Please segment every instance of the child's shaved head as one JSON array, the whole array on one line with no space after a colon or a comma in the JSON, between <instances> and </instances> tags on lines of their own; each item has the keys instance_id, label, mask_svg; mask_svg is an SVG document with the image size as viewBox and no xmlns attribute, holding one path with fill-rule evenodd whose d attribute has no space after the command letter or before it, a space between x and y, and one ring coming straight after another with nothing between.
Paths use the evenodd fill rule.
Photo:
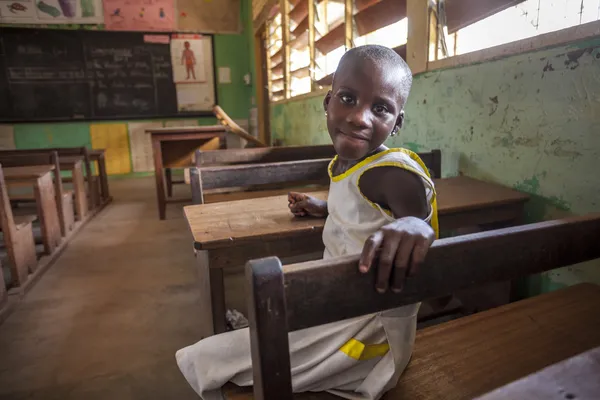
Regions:
<instances>
[{"instance_id":1,"label":"child's shaved head","mask_svg":"<svg viewBox=\"0 0 600 400\"><path fill-rule=\"evenodd\" d=\"M404 60L393 50L387 47L378 45L365 45L350 49L341 58L333 78L333 87L336 82L336 77L341 71L349 65L353 65L358 62L368 60L384 70L386 74L393 74L397 77L401 90L403 99L406 101L412 84L412 72Z\"/></svg>"},{"instance_id":2,"label":"child's shaved head","mask_svg":"<svg viewBox=\"0 0 600 400\"><path fill-rule=\"evenodd\" d=\"M398 133L404 120L404 108L412 83L412 73L402 58L393 50L382 46L369 45L353 48L344 54L334 75L332 88L327 94L323 103L327 118L327 127L339 157L346 160L356 160L361 159L381 147L390 134Z\"/></svg>"}]
</instances>

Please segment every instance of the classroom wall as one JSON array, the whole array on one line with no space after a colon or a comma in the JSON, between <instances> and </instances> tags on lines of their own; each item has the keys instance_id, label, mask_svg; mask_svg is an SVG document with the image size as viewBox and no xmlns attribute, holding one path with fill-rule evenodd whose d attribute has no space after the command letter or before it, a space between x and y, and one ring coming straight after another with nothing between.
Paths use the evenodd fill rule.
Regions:
<instances>
[{"instance_id":1,"label":"classroom wall","mask_svg":"<svg viewBox=\"0 0 600 400\"><path fill-rule=\"evenodd\" d=\"M597 170L600 148L600 37L594 39L478 64L416 75L406 110L406 123L399 136L389 139L386 145L406 147L415 151L438 148L442 150L443 176L466 175L502 184L531 194L532 198L527 207L527 221L535 221L572 213L578 214L599 211L600 189ZM272 140L282 139L286 145L329 143L322 105L323 93L317 96L271 105ZM600 269L596 263L562 269L528 281L527 293L537 293L581 281L594 281L600 283Z\"/></svg>"},{"instance_id":2,"label":"classroom wall","mask_svg":"<svg viewBox=\"0 0 600 400\"><path fill-rule=\"evenodd\" d=\"M254 93L254 65L250 58L253 53L253 43L251 5L251 0L241 0L241 14L243 30L241 34L217 34L214 41L215 63L217 71L219 67L231 67L231 83L223 84L217 82L217 93L219 105L235 120L243 126L247 123ZM2 133L2 141L0 147L10 147L14 144L16 149L65 146L87 146L92 147L92 133L90 127L96 122L43 123L0 125ZM127 130L129 122L156 122L163 125L170 121L182 121L182 124L190 124L209 125L218 123L215 117L210 117L188 119L178 118L170 120L159 119L155 120L115 121L107 121L106 124L118 124L121 129L108 141L110 145L119 146L118 151L111 152L111 156L107 161L113 174L133 174L132 153ZM56 25L51 28L76 29L102 29L102 26L72 26ZM251 73L251 82L248 86L244 81L244 75ZM12 131L12 141L3 134ZM118 158L111 157L118 153Z\"/></svg>"}]
</instances>

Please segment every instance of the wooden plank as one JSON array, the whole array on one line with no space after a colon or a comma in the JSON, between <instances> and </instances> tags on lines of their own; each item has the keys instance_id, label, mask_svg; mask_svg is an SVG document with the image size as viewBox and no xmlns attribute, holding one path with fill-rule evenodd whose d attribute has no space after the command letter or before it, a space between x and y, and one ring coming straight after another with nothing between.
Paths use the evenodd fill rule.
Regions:
<instances>
[{"instance_id":1,"label":"wooden plank","mask_svg":"<svg viewBox=\"0 0 600 400\"><path fill-rule=\"evenodd\" d=\"M293 161L277 163L266 163L236 166L214 167L206 167L199 170L203 189L212 189L232 187L245 187L254 185L258 185L282 183L311 182L326 183L329 179L327 168L331 160L329 159L323 159L321 160Z\"/></svg>"},{"instance_id":2,"label":"wooden plank","mask_svg":"<svg viewBox=\"0 0 600 400\"><path fill-rule=\"evenodd\" d=\"M280 235L298 237L312 231L322 232L325 219L303 218L295 218L288 209L287 196L274 196L257 201L251 199L225 203L206 204L201 206L188 206L183 209L197 248L208 248L228 246L233 242L259 240ZM487 212L493 215L493 209L511 204L521 206L529 199L528 195L496 184L480 181L465 176L434 180L438 201L438 211L440 218L440 225L444 229L444 220L457 213L476 212ZM310 195L323 199L327 199L327 192L315 192ZM205 226L210 226L212 230L206 231ZM241 214L238 210L245 210Z\"/></svg>"},{"instance_id":3,"label":"wooden plank","mask_svg":"<svg viewBox=\"0 0 600 400\"><path fill-rule=\"evenodd\" d=\"M375 268L366 276L358 271L358 256L353 256L286 266L285 273L288 324L289 330L297 330L418 302L451 294L462 289L487 283L504 281L594 259L600 258L600 248L597 244L597 239L600 235L600 214L539 223L438 240L433 244L417 276L408 278L401 293L379 294L375 289ZM306 296L307 293L327 293L326 296ZM363 294L357 298L356 293Z\"/></svg>"},{"instance_id":4,"label":"wooden plank","mask_svg":"<svg viewBox=\"0 0 600 400\"><path fill-rule=\"evenodd\" d=\"M315 42L316 49L322 54L325 55L345 44L345 34L346 30L343 22L332 29Z\"/></svg>"},{"instance_id":5,"label":"wooden plank","mask_svg":"<svg viewBox=\"0 0 600 400\"><path fill-rule=\"evenodd\" d=\"M600 346L569 359L548 367L536 373L526 377L478 398L478 400L507 400L518 399L545 400L586 399L594 399L600 395Z\"/></svg>"},{"instance_id":6,"label":"wooden plank","mask_svg":"<svg viewBox=\"0 0 600 400\"><path fill-rule=\"evenodd\" d=\"M239 149L235 149L204 151L201 150L196 152L196 166L221 165L265 163L312 159L327 158L333 158L336 154L333 145L318 145L314 146L296 146L274 147Z\"/></svg>"},{"instance_id":7,"label":"wooden plank","mask_svg":"<svg viewBox=\"0 0 600 400\"><path fill-rule=\"evenodd\" d=\"M503 10L521 3L526 0L488 0L484 1L478 0L446 0L445 4L446 20L449 35L462 28L495 14Z\"/></svg>"},{"instance_id":8,"label":"wooden plank","mask_svg":"<svg viewBox=\"0 0 600 400\"><path fill-rule=\"evenodd\" d=\"M408 38L406 48L406 57L405 59L413 74L417 74L426 71L429 54L429 2L420 0L406 0L406 13L408 17Z\"/></svg>"},{"instance_id":9,"label":"wooden plank","mask_svg":"<svg viewBox=\"0 0 600 400\"><path fill-rule=\"evenodd\" d=\"M280 2L282 33L282 43L283 55L282 59L284 83L283 89L284 98L289 98L291 93L290 60L290 32L289 15L290 5L288 0L281 0Z\"/></svg>"},{"instance_id":10,"label":"wooden plank","mask_svg":"<svg viewBox=\"0 0 600 400\"><path fill-rule=\"evenodd\" d=\"M358 35L362 36L381 28L392 24L401 20L407 16L407 0L382 0L358 12L354 17L355 22ZM425 8L427 7L427 1L421 1ZM408 37L412 39L409 33Z\"/></svg>"},{"instance_id":11,"label":"wooden plank","mask_svg":"<svg viewBox=\"0 0 600 400\"><path fill-rule=\"evenodd\" d=\"M4 173L5 178L7 182L37 179L54 170L54 165L48 165L36 165L13 167L9 167L5 168Z\"/></svg>"}]
</instances>

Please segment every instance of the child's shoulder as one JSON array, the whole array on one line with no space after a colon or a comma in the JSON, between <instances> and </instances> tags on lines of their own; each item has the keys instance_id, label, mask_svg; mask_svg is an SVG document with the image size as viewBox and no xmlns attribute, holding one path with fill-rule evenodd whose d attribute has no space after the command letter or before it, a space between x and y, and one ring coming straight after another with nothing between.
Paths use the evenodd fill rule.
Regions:
<instances>
[{"instance_id":1,"label":"child's shoulder","mask_svg":"<svg viewBox=\"0 0 600 400\"><path fill-rule=\"evenodd\" d=\"M412 172L425 172L425 166L420 158L416 153L404 148L390 148L376 154L370 158L369 162L365 165L368 169L379 166L396 166L404 169L415 170Z\"/></svg>"}]
</instances>

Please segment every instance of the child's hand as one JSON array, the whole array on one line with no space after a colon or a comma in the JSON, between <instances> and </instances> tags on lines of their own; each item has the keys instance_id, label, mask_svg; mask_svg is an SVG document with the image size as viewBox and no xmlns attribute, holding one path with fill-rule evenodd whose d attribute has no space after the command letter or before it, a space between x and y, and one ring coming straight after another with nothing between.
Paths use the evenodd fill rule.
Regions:
<instances>
[{"instance_id":1,"label":"child's hand","mask_svg":"<svg viewBox=\"0 0 600 400\"><path fill-rule=\"evenodd\" d=\"M424 221L415 217L404 217L386 225L366 240L359 262L360 271L366 273L372 268L379 249L381 249L378 258L376 288L380 293L384 293L391 284L392 291L397 292L401 291L406 276L413 276L417 273L418 267L424 260L427 253L435 238L435 234L432 228Z\"/></svg>"},{"instance_id":2,"label":"child's hand","mask_svg":"<svg viewBox=\"0 0 600 400\"><path fill-rule=\"evenodd\" d=\"M300 217L309 216L322 218L327 216L327 202L307 195L295 192L290 192L288 195L288 201L290 210L295 216Z\"/></svg>"}]
</instances>

